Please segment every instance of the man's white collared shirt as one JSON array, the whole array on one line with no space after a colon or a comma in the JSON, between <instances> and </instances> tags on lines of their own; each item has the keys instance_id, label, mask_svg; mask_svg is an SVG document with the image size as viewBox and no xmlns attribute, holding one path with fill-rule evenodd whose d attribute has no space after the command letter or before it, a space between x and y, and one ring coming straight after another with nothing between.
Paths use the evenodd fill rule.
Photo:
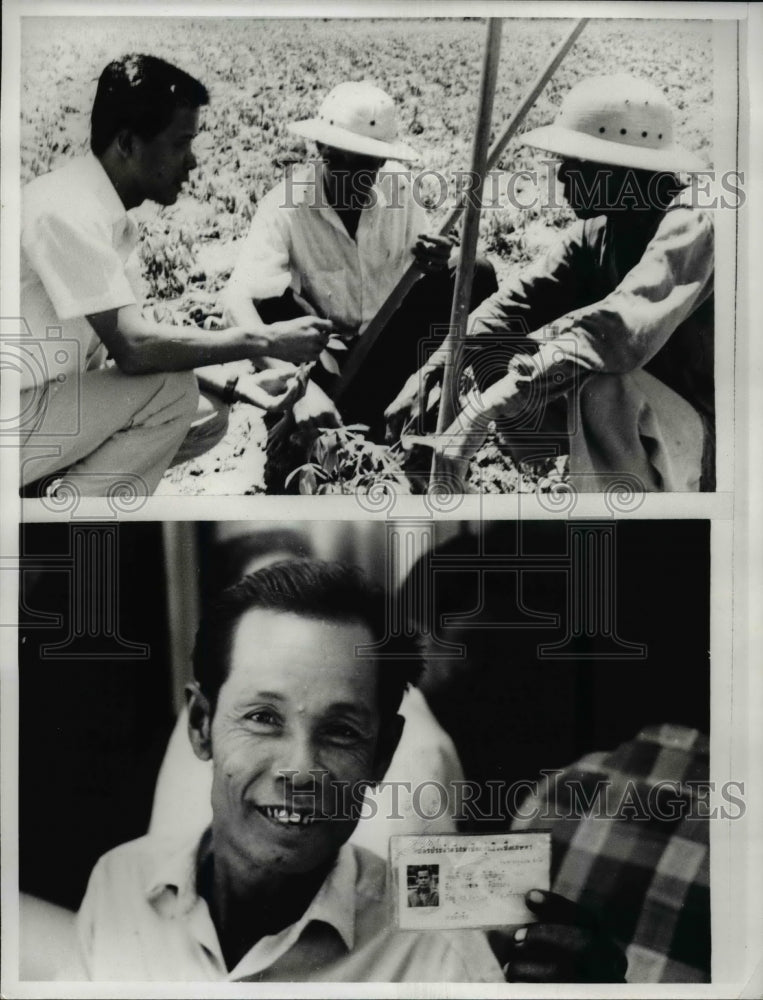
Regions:
<instances>
[{"instance_id":1,"label":"man's white collared shirt","mask_svg":"<svg viewBox=\"0 0 763 1000\"><path fill-rule=\"evenodd\" d=\"M126 210L99 160L91 152L31 181L22 192L21 249L20 270L21 314L31 333L34 367L21 371L21 389L40 388L38 384L103 366L106 350L85 316L140 302L142 287L136 251L138 227Z\"/></svg>"},{"instance_id":2,"label":"man's white collared shirt","mask_svg":"<svg viewBox=\"0 0 763 1000\"><path fill-rule=\"evenodd\" d=\"M196 876L199 835L182 844L148 836L118 847L101 858L94 869L78 918L81 969L64 973L64 978L97 981L118 981L409 982L503 982L503 975L483 933L476 931L401 931L394 925L393 892L387 865L369 851L344 844L334 867L300 919L278 933L259 940L231 971L227 971L217 935L205 900L197 893Z\"/></svg>"}]
</instances>

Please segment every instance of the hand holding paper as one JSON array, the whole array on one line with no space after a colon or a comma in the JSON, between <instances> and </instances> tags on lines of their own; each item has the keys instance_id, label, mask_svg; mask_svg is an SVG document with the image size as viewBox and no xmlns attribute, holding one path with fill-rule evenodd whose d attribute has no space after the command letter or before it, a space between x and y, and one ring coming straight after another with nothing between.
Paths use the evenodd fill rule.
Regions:
<instances>
[{"instance_id":1,"label":"hand holding paper","mask_svg":"<svg viewBox=\"0 0 763 1000\"><path fill-rule=\"evenodd\" d=\"M534 889L526 895L526 902L536 919L536 923L516 929L507 943L503 957L508 957L504 972L508 982L588 982L625 983L627 961L623 952L601 926L596 916L584 907L554 893Z\"/></svg>"}]
</instances>

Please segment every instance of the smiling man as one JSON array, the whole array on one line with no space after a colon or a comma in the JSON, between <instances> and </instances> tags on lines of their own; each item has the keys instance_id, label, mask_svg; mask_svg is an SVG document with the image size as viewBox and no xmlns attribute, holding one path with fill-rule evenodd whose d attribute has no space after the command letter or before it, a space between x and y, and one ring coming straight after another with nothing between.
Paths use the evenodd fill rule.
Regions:
<instances>
[{"instance_id":1,"label":"smiling man","mask_svg":"<svg viewBox=\"0 0 763 1000\"><path fill-rule=\"evenodd\" d=\"M90 153L32 181L22 192L21 270L21 314L29 332L22 343L34 363L22 368L20 413L24 415L21 439L22 486L58 473L67 487L83 495L104 495L125 479L140 493L152 493L194 424L184 458L215 443L225 426L220 408L204 403L197 414L198 388L193 368L269 354L294 363L316 358L328 337L319 320L305 320L286 331L251 323L220 331L156 322L143 315L137 254L138 226L128 213L148 199L166 207L175 203L196 162L191 147L199 126L199 109L208 103L207 88L188 74L156 57L132 54L110 63L100 76L91 115ZM252 402L273 405L270 393L287 393L287 386L269 379L265 390L257 382L237 387ZM107 354L116 364L107 368Z\"/></svg>"},{"instance_id":2,"label":"smiling man","mask_svg":"<svg viewBox=\"0 0 763 1000\"><path fill-rule=\"evenodd\" d=\"M195 680L188 688L190 738L197 756L213 762L212 824L183 843L148 836L110 851L95 866L79 915L80 968L66 977L103 981L227 981L464 982L503 981L501 967L482 932L466 930L415 932L397 930L388 865L370 852L347 843L358 821L364 788L382 779L400 737L402 721L397 713L404 690L421 668L413 648L401 648L401 659L376 662L363 649L384 638L385 602L356 571L343 565L300 560L261 569L223 593L201 622L194 653ZM607 981L622 980L623 960L602 935L585 926L584 911L550 893L534 907L542 933L516 941L545 977L560 977L567 968Z\"/></svg>"}]
</instances>

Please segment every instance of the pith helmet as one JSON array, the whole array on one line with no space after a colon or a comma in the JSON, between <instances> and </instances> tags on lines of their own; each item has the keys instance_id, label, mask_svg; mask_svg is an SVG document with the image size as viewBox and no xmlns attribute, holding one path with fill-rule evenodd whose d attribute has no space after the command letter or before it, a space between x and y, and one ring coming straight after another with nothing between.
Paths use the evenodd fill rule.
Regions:
<instances>
[{"instance_id":1,"label":"pith helmet","mask_svg":"<svg viewBox=\"0 0 763 1000\"><path fill-rule=\"evenodd\" d=\"M704 169L705 165L697 155L677 145L673 137L673 112L661 90L649 82L623 74L594 77L575 85L565 97L554 123L527 132L522 137L523 143L566 157L619 166L656 171L689 172Z\"/></svg>"},{"instance_id":2,"label":"pith helmet","mask_svg":"<svg viewBox=\"0 0 763 1000\"><path fill-rule=\"evenodd\" d=\"M393 100L387 93L367 81L341 83L332 89L320 106L317 117L289 124L289 130L300 136L344 150L374 157L408 161L418 159L418 154L410 147L398 140L398 122L397 111Z\"/></svg>"}]
</instances>

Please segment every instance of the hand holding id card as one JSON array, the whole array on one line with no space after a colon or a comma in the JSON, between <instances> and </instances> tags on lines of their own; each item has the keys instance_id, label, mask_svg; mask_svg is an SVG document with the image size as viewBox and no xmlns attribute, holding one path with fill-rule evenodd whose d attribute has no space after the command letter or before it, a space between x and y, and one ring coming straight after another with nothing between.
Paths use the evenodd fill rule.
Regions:
<instances>
[{"instance_id":1,"label":"hand holding id card","mask_svg":"<svg viewBox=\"0 0 763 1000\"><path fill-rule=\"evenodd\" d=\"M502 927L532 922L535 918L524 902L525 893L531 889L549 890L550 886L550 833L517 833L497 835L481 835L393 836L390 840L390 857L396 885L398 922L401 929L430 929Z\"/></svg>"}]
</instances>

